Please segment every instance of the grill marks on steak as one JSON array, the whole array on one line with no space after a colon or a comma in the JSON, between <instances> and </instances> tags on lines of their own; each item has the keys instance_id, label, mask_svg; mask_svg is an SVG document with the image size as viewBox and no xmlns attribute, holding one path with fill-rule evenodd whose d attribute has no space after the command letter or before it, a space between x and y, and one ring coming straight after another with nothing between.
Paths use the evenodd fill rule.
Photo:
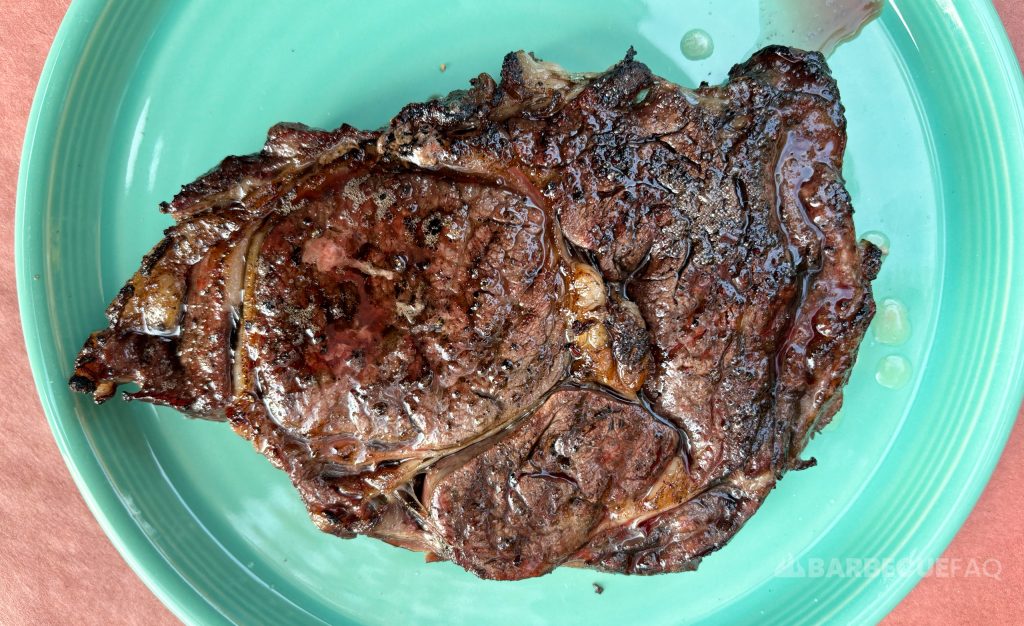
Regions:
<instances>
[{"instance_id":1,"label":"grill marks on steak","mask_svg":"<svg viewBox=\"0 0 1024 626\"><path fill-rule=\"evenodd\" d=\"M679 447L678 431L652 419L638 405L623 403L594 391L557 391L541 407L434 485L426 495L431 524L457 563L480 576L499 579L535 576L545 573L565 560L566 550L580 547L611 510L643 497L650 484L650 477L658 474Z\"/></svg>"},{"instance_id":2,"label":"grill marks on steak","mask_svg":"<svg viewBox=\"0 0 1024 626\"><path fill-rule=\"evenodd\" d=\"M570 359L563 348L566 327L559 308L564 288L557 252L549 244L548 216L524 198L501 188L410 173L387 174L343 172L344 183L310 199L268 227L259 248L257 264L246 290L257 305L246 309L244 370L256 383L271 420L310 441L318 459L349 466L452 449L519 414L562 378Z\"/></svg>"},{"instance_id":3,"label":"grill marks on steak","mask_svg":"<svg viewBox=\"0 0 1024 626\"><path fill-rule=\"evenodd\" d=\"M110 327L91 336L79 356L71 385L103 402L120 383L137 382L142 389L130 397L162 403L205 418L225 418L292 479L320 529L342 536L364 534L450 560L485 578L512 579L540 575L561 564L645 574L691 569L736 533L786 470L802 466L798 456L812 434L834 414L874 306L869 287L881 261L878 249L855 240L850 201L840 178L846 127L837 89L820 55L774 46L734 68L726 85L686 90L657 77L631 56L600 75L575 75L523 53L506 56L499 83L481 74L468 91L406 107L382 132L320 131L294 125L276 125L259 155L229 158L163 207L177 220L108 309Z\"/></svg>"},{"instance_id":4,"label":"grill marks on steak","mask_svg":"<svg viewBox=\"0 0 1024 626\"><path fill-rule=\"evenodd\" d=\"M372 136L344 126L333 132L313 130L298 125L282 124L272 128L262 153L247 157L228 157L220 166L184 188L172 202L161 207L178 221L164 232L164 238L146 255L138 272L126 284L105 312L111 327L91 335L79 355L71 385L73 390L92 393L98 403L114 395L117 385L134 382L142 389L130 397L165 404L199 417L222 418L233 396L223 395L232 377L217 365L232 346L234 303L240 299L234 280L238 265L220 267L220 277L212 277L198 265L205 257L232 249L247 249L255 228L269 215L289 210L291 197L311 178L310 168L326 155L344 154ZM185 341L198 350L179 349L178 338L192 334L192 327L182 328L190 291L207 304L203 323L217 329L217 338L208 342L205 350L197 349L203 339L191 336ZM240 256L229 256L224 263L244 261ZM194 316L203 313L198 309L188 309ZM209 380L216 378L211 390Z\"/></svg>"}]
</instances>

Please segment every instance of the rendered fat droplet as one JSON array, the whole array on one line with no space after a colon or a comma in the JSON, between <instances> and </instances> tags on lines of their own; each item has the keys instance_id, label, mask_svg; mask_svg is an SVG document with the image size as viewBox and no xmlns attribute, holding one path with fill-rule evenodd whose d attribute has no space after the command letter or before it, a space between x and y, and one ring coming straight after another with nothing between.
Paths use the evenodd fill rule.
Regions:
<instances>
[{"instance_id":1,"label":"rendered fat droplet","mask_svg":"<svg viewBox=\"0 0 1024 626\"><path fill-rule=\"evenodd\" d=\"M908 383L911 377L912 369L910 362L904 357L900 355L888 355L881 360L878 364L875 377L878 384L891 389L897 389L902 387Z\"/></svg>"},{"instance_id":2,"label":"rendered fat droplet","mask_svg":"<svg viewBox=\"0 0 1024 626\"><path fill-rule=\"evenodd\" d=\"M899 345L907 341L911 333L911 327L909 319L909 314L906 307L901 301L891 298L885 298L878 305L873 325L874 338L881 343L889 345Z\"/></svg>"},{"instance_id":3,"label":"rendered fat droplet","mask_svg":"<svg viewBox=\"0 0 1024 626\"><path fill-rule=\"evenodd\" d=\"M687 59L694 60L701 60L710 57L714 50L714 43L709 33L701 29L692 29L684 34L680 44L680 48L683 54Z\"/></svg>"}]
</instances>

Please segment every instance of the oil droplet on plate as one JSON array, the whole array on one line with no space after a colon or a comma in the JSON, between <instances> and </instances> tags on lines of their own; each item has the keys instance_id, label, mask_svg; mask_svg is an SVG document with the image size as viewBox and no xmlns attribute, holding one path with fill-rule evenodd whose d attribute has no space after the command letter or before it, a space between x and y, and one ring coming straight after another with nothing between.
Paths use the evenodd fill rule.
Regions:
<instances>
[{"instance_id":1,"label":"oil droplet on plate","mask_svg":"<svg viewBox=\"0 0 1024 626\"><path fill-rule=\"evenodd\" d=\"M897 389L904 386L911 378L912 369L910 363L905 357L898 355L888 355L881 360L878 364L875 377L878 384L891 389Z\"/></svg>"},{"instance_id":2,"label":"oil droplet on plate","mask_svg":"<svg viewBox=\"0 0 1024 626\"><path fill-rule=\"evenodd\" d=\"M714 50L714 43L709 33L702 29L693 29L684 34L680 44L680 48L683 54L687 59L694 60L702 60L710 57Z\"/></svg>"},{"instance_id":3,"label":"oil droplet on plate","mask_svg":"<svg viewBox=\"0 0 1024 626\"><path fill-rule=\"evenodd\" d=\"M901 301L891 298L885 298L878 305L873 325L875 339L881 343L889 345L899 345L903 343L910 337L911 329L907 308Z\"/></svg>"},{"instance_id":4,"label":"oil droplet on plate","mask_svg":"<svg viewBox=\"0 0 1024 626\"><path fill-rule=\"evenodd\" d=\"M862 234L861 238L868 241L877 247L882 251L883 256L888 255L890 248L890 241L887 235L879 231L869 231Z\"/></svg>"}]
</instances>

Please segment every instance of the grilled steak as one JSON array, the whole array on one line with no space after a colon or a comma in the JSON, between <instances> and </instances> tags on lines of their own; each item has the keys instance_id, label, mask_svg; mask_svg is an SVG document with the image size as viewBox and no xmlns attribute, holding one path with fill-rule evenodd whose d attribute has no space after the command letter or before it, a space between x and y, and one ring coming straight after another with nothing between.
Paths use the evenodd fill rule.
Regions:
<instances>
[{"instance_id":1,"label":"grilled steak","mask_svg":"<svg viewBox=\"0 0 1024 626\"><path fill-rule=\"evenodd\" d=\"M601 74L573 74L521 52L505 57L499 82L481 74L467 91L406 107L382 130L367 133L347 126L329 132L286 123L273 128L262 152L229 158L161 207L176 220L108 308L109 327L90 336L77 360L70 386L104 402L125 382L141 387L125 397L167 405L199 418L225 419L276 465L288 472L319 528L343 537L363 534L456 563L482 577L508 580L541 575L562 564L644 574L694 569L704 555L722 546L749 518L785 471L807 466L799 455L811 436L833 416L874 307L870 286L881 262L878 248L856 240L849 197L840 178L846 127L837 89L820 54L771 46L732 70L725 85L685 89L655 76L632 55Z\"/></svg>"}]
</instances>

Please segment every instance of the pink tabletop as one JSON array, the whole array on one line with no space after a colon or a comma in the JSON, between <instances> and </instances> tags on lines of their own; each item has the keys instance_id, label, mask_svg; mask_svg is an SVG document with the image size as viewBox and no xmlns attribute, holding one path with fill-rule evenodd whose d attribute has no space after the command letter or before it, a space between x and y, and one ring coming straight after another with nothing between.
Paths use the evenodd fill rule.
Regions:
<instances>
[{"instance_id":1,"label":"pink tabletop","mask_svg":"<svg viewBox=\"0 0 1024 626\"><path fill-rule=\"evenodd\" d=\"M13 229L16 180L25 125L39 74L68 0L9 0L0 9L0 249L0 346L7 357L0 362L0 380L7 380L0 409L0 426L8 443L0 454L0 625L75 623L85 624L172 624L176 621L120 558L83 503L60 457L39 404L23 346L14 280ZM966 623L1007 624L1024 623L1024 534L1021 523L1024 499L1024 420L1019 418L1002 458L988 486L965 524L934 569L885 620L890 624ZM995 0L1020 58L1024 58L1024 2L1017 0ZM996 577L979 575L979 564Z\"/></svg>"}]
</instances>

